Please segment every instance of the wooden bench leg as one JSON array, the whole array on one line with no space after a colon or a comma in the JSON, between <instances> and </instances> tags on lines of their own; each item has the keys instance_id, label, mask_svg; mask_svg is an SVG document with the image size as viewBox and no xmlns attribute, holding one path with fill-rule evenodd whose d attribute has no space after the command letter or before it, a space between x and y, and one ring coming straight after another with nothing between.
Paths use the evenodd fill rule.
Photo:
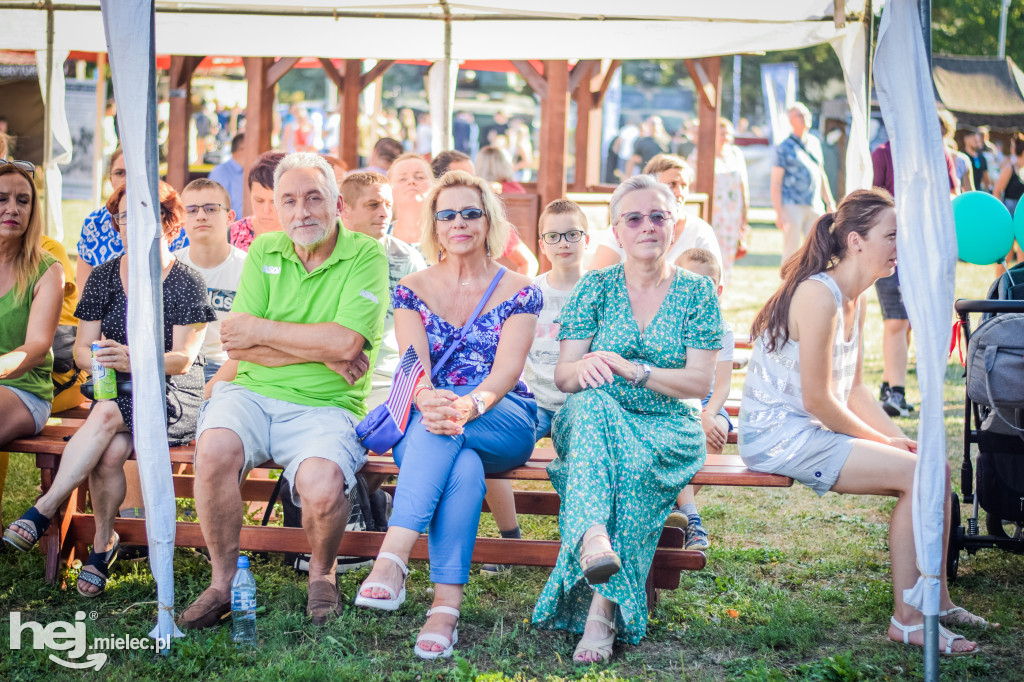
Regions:
<instances>
[{"instance_id":1,"label":"wooden bench leg","mask_svg":"<svg viewBox=\"0 0 1024 682\"><path fill-rule=\"evenodd\" d=\"M680 569L659 568L652 565L645 583L645 589L647 596L647 605L650 612L657 604L658 596L657 589L676 589L680 581ZM685 544L685 534L682 529L671 527L664 527L659 540L657 547L677 549L683 548Z\"/></svg>"}]
</instances>

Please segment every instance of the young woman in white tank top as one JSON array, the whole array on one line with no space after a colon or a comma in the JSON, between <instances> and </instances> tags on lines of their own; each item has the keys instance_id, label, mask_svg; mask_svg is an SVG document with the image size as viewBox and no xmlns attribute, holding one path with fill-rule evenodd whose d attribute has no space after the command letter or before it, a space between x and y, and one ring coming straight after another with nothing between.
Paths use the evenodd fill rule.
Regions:
<instances>
[{"instance_id":1,"label":"young woman in white tank top","mask_svg":"<svg viewBox=\"0 0 1024 682\"><path fill-rule=\"evenodd\" d=\"M862 381L863 358L864 292L879 278L892 274L896 264L896 215L892 198L884 189L857 190L846 197L835 212L823 215L802 248L782 268L783 284L756 317L751 331L756 340L744 388L739 421L739 452L749 468L789 475L822 495L826 492L896 496L898 500L891 517L889 537L895 607L888 634L891 640L922 646L923 640L923 615L903 601L903 592L914 585L918 577L913 533L911 496L916 460L916 442L907 438L882 409ZM951 603L943 574L940 619L943 624L988 624L981 618ZM974 653L978 645L941 627L940 650L947 654ZM943 573L947 547L943 544Z\"/></svg>"}]
</instances>

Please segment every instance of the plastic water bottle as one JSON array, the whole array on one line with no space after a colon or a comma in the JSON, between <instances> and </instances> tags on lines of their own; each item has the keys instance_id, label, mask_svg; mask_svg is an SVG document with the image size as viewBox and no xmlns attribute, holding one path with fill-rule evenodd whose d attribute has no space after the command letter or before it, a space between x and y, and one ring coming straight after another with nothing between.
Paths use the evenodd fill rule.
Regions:
<instances>
[{"instance_id":1,"label":"plastic water bottle","mask_svg":"<svg viewBox=\"0 0 1024 682\"><path fill-rule=\"evenodd\" d=\"M253 646L257 644L255 616L256 604L256 586L254 578L249 569L249 558L241 555L237 561L237 569L231 584L232 632L232 638L235 643L244 646Z\"/></svg>"}]
</instances>

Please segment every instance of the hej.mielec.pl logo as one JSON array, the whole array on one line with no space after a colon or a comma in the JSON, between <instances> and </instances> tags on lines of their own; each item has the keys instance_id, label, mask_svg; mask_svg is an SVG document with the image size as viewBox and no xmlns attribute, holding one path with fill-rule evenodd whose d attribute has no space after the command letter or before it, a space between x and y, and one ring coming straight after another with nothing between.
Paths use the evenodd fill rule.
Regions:
<instances>
[{"instance_id":1,"label":"hej.mielec.pl logo","mask_svg":"<svg viewBox=\"0 0 1024 682\"><path fill-rule=\"evenodd\" d=\"M119 636L94 637L90 648L86 630L86 613L82 611L75 612L75 622L55 621L45 625L34 621L22 621L22 613L14 610L10 615L9 650L20 650L23 645L22 639L26 632L31 633L31 645L34 650L47 649L64 652L65 659L49 653L50 660L64 667L75 669L93 668L98 671L107 661L105 650L154 650L158 652L170 648L170 638L140 638L127 635ZM92 620L96 620L96 613L92 612L88 617ZM87 647L94 650L86 656Z\"/></svg>"}]
</instances>

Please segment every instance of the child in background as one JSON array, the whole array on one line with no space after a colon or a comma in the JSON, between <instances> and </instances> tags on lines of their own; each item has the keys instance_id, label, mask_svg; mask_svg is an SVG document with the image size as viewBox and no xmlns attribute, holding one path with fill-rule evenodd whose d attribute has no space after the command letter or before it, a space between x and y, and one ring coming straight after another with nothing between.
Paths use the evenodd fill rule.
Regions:
<instances>
[{"instance_id":1,"label":"child in background","mask_svg":"<svg viewBox=\"0 0 1024 682\"><path fill-rule=\"evenodd\" d=\"M583 274L583 255L589 240L586 217L578 205L565 199L558 199L550 203L543 211L538 221L539 248L551 263L551 270L537 277L534 281L541 289L543 296L543 307L540 313L535 338L525 364L524 379L537 400L538 420L537 440L550 436L552 419L567 397L554 385L554 370L559 357L558 324L556 320L575 285ZM516 520L514 496L510 481L501 479L488 479L486 500L503 538L520 538L521 533ZM509 566L486 563L481 569L482 575L496 575L507 571Z\"/></svg>"},{"instance_id":2,"label":"child in background","mask_svg":"<svg viewBox=\"0 0 1024 682\"><path fill-rule=\"evenodd\" d=\"M721 454L729 432L733 430L733 426L724 407L730 391L732 365L735 340L732 328L724 321L724 330L711 391L702 402L701 421L705 433L708 454ZM705 549L709 546L707 533L693 499L700 486L685 486L666 521L666 525L685 529L685 549ZM711 278L716 288L716 296L720 296L723 290L720 267L713 253L705 249L694 248L684 251L676 261L676 265L691 272Z\"/></svg>"}]
</instances>

